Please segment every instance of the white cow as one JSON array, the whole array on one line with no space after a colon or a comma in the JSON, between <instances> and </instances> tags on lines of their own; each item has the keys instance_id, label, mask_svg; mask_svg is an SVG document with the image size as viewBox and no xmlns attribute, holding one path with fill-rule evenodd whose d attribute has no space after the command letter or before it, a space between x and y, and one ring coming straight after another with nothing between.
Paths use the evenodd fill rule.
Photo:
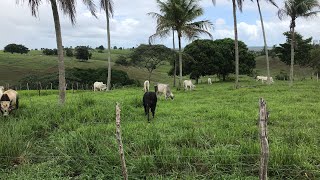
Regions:
<instances>
[{"instance_id":1,"label":"white cow","mask_svg":"<svg viewBox=\"0 0 320 180\"><path fill-rule=\"evenodd\" d=\"M208 78L208 84L212 84L212 82L211 78Z\"/></svg>"},{"instance_id":2,"label":"white cow","mask_svg":"<svg viewBox=\"0 0 320 180\"><path fill-rule=\"evenodd\" d=\"M183 84L186 91L187 89L188 91L188 86L190 90L191 90L197 86L193 85L193 84L191 80L184 80Z\"/></svg>"},{"instance_id":3,"label":"white cow","mask_svg":"<svg viewBox=\"0 0 320 180\"><path fill-rule=\"evenodd\" d=\"M258 76L256 77L256 81L262 80L261 81L263 84L265 80L266 82L268 78L267 76L266 76ZM270 77L270 82L273 83L274 83L273 79L274 78Z\"/></svg>"},{"instance_id":4,"label":"white cow","mask_svg":"<svg viewBox=\"0 0 320 180\"><path fill-rule=\"evenodd\" d=\"M106 84L105 84L102 82L95 82L94 85L94 91L103 91L107 89Z\"/></svg>"},{"instance_id":5,"label":"white cow","mask_svg":"<svg viewBox=\"0 0 320 180\"><path fill-rule=\"evenodd\" d=\"M147 79L144 83L144 92L149 92L150 86L150 84L148 80Z\"/></svg>"},{"instance_id":6,"label":"white cow","mask_svg":"<svg viewBox=\"0 0 320 180\"><path fill-rule=\"evenodd\" d=\"M174 99L174 96L170 89L169 85L167 84L163 84L159 83L155 85L155 91L158 97L160 94L164 94L166 100L169 96L172 99Z\"/></svg>"},{"instance_id":7,"label":"white cow","mask_svg":"<svg viewBox=\"0 0 320 180\"><path fill-rule=\"evenodd\" d=\"M0 110L3 115L4 116L8 116L11 111L19 108L19 98L18 93L14 90L10 89L6 91L5 91L2 95L0 99Z\"/></svg>"}]
</instances>

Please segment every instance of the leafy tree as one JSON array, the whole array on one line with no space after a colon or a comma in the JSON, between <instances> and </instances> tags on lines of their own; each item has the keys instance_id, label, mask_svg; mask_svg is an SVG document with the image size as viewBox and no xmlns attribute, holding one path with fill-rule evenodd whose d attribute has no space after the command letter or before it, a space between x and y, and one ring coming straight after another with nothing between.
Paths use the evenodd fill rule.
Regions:
<instances>
[{"instance_id":1,"label":"leafy tree","mask_svg":"<svg viewBox=\"0 0 320 180\"><path fill-rule=\"evenodd\" d=\"M163 64L165 60L169 61L169 60L174 57L174 51L168 48L163 45L148 45L142 44L136 48L131 55L131 63L134 65L146 68L147 69L149 73L148 79L149 81L153 71Z\"/></svg>"},{"instance_id":2,"label":"leafy tree","mask_svg":"<svg viewBox=\"0 0 320 180\"><path fill-rule=\"evenodd\" d=\"M313 68L316 73L319 74L320 72L320 47L318 46L315 47L315 48L311 50L311 56L309 66Z\"/></svg>"},{"instance_id":3,"label":"leafy tree","mask_svg":"<svg viewBox=\"0 0 320 180\"><path fill-rule=\"evenodd\" d=\"M116 49L114 50L118 49L117 46L114 46L113 49Z\"/></svg>"},{"instance_id":4,"label":"leafy tree","mask_svg":"<svg viewBox=\"0 0 320 180\"><path fill-rule=\"evenodd\" d=\"M180 74L179 83L179 87L181 87L182 79L182 52L181 41L182 35L189 39L193 39L199 37L200 34L206 34L212 37L212 36L207 30L212 27L212 23L208 20L204 20L195 22L193 21L202 15L203 15L203 9L199 5L199 0L170 0L166 2L162 2L161 0L157 0L158 6L159 4L161 14L152 12L148 14L152 15L156 19L157 23L156 33L151 36L150 43L155 37L159 37L163 38L171 35L172 30L177 31L179 47L179 68Z\"/></svg>"},{"instance_id":5,"label":"leafy tree","mask_svg":"<svg viewBox=\"0 0 320 180\"><path fill-rule=\"evenodd\" d=\"M123 55L120 55L115 62L115 64L119 65L128 66L130 65L130 63L127 57Z\"/></svg>"},{"instance_id":6,"label":"leafy tree","mask_svg":"<svg viewBox=\"0 0 320 180\"><path fill-rule=\"evenodd\" d=\"M101 45L95 49L102 50L102 51L105 50L104 46L102 45Z\"/></svg>"},{"instance_id":7,"label":"leafy tree","mask_svg":"<svg viewBox=\"0 0 320 180\"><path fill-rule=\"evenodd\" d=\"M82 61L86 61L90 59L92 55L89 51L89 48L86 46L79 46L75 47L75 55L76 59L78 59Z\"/></svg>"},{"instance_id":8,"label":"leafy tree","mask_svg":"<svg viewBox=\"0 0 320 180\"><path fill-rule=\"evenodd\" d=\"M65 100L66 91L65 87L66 83L65 78L64 53L63 55L62 37L59 14L58 9L60 8L64 14L69 15L72 24L75 24L76 6L76 2L78 1L71 0L65 1L67 0L47 0L49 1L45 1L51 4L52 12L53 16L56 35L56 38L58 53L59 85L59 100L60 104L64 104ZM17 3L27 1L31 10L32 15L36 17L38 16L38 10L39 6L43 1L41 0L17 0ZM92 14L93 15L95 16L95 13L96 9L93 0L83 0L83 3L88 7Z\"/></svg>"},{"instance_id":9,"label":"leafy tree","mask_svg":"<svg viewBox=\"0 0 320 180\"><path fill-rule=\"evenodd\" d=\"M73 51L71 48L67 48L65 49L66 53L66 56L69 57L73 57L74 56Z\"/></svg>"},{"instance_id":10,"label":"leafy tree","mask_svg":"<svg viewBox=\"0 0 320 180\"><path fill-rule=\"evenodd\" d=\"M303 36L298 33L295 32L295 36L294 49L295 53L294 64L298 64L302 66L305 66L309 64L311 56L311 51L313 47L311 43L312 42L312 38L303 39ZM286 42L282 44L281 43L279 47L276 47L276 50L277 54L281 61L282 61L288 65L292 64L291 63L290 57L292 36L290 32L285 32L284 34L286 37Z\"/></svg>"},{"instance_id":11,"label":"leafy tree","mask_svg":"<svg viewBox=\"0 0 320 180\"><path fill-rule=\"evenodd\" d=\"M317 0L286 0L285 2L285 6L281 9L278 11L278 15L281 20L285 17L290 17L291 19L290 27L291 41L291 53L290 82L290 86L294 85L293 84L293 66L295 61L294 60L295 52L294 54L295 39L295 35L296 19L300 17L306 18L311 17L316 15L319 11L314 10L320 7L319 1Z\"/></svg>"},{"instance_id":12,"label":"leafy tree","mask_svg":"<svg viewBox=\"0 0 320 180\"><path fill-rule=\"evenodd\" d=\"M45 48L46 49L43 49L42 53L45 55L51 56L49 55L58 55L58 50L56 49L51 49Z\"/></svg>"},{"instance_id":13,"label":"leafy tree","mask_svg":"<svg viewBox=\"0 0 320 180\"><path fill-rule=\"evenodd\" d=\"M256 0L259 12L261 24L263 34L264 44L265 55L267 66L267 84L271 84L270 81L270 72L269 59L268 48L266 39L266 35L265 32L263 19L261 10L260 5L260 0ZM272 4L277 7L278 7L275 2L274 0L265 0L268 2Z\"/></svg>"},{"instance_id":14,"label":"leafy tree","mask_svg":"<svg viewBox=\"0 0 320 180\"><path fill-rule=\"evenodd\" d=\"M217 74L219 78L225 81L227 76L235 71L235 63L234 56L235 52L234 45L234 40L227 38L213 41L209 40L197 40L186 46L184 50L185 53L190 55L193 59L188 66L191 78L197 79L201 76ZM255 63L254 54L250 53L246 45L241 41L239 41L239 46L240 74L252 74ZM188 71L188 69L185 70Z\"/></svg>"},{"instance_id":15,"label":"leafy tree","mask_svg":"<svg viewBox=\"0 0 320 180\"><path fill-rule=\"evenodd\" d=\"M4 47L4 52L9 52L13 54L14 53L27 54L29 51L29 49L23 45L19 44L21 45L15 44L8 44L8 45Z\"/></svg>"}]
</instances>

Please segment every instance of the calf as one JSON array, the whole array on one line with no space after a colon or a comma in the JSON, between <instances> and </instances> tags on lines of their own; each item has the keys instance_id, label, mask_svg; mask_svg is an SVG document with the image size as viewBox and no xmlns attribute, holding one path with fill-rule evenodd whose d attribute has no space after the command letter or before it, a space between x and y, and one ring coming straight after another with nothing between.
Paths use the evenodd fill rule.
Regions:
<instances>
[{"instance_id":1,"label":"calf","mask_svg":"<svg viewBox=\"0 0 320 180\"><path fill-rule=\"evenodd\" d=\"M183 84L186 91L187 89L188 91L188 86L190 90L191 90L197 86L193 85L193 84L191 80L184 80Z\"/></svg>"},{"instance_id":2,"label":"calf","mask_svg":"<svg viewBox=\"0 0 320 180\"><path fill-rule=\"evenodd\" d=\"M143 97L143 104L145 112L145 116L146 114L148 118L148 122L150 122L149 114L150 108L152 113L153 118L154 118L156 106L157 104L157 96L155 92L146 92Z\"/></svg>"},{"instance_id":3,"label":"calf","mask_svg":"<svg viewBox=\"0 0 320 180\"><path fill-rule=\"evenodd\" d=\"M170 89L170 88L168 84L164 84L158 83L159 84L155 85L155 91L157 96L162 95L160 94L164 94L166 100L169 96L172 99L174 99L174 96Z\"/></svg>"},{"instance_id":4,"label":"calf","mask_svg":"<svg viewBox=\"0 0 320 180\"><path fill-rule=\"evenodd\" d=\"M0 99L0 103L1 105L0 110L3 115L4 116L8 116L11 111L15 109L18 109L19 105L19 100L18 93L15 91L11 89L6 91L5 91L2 95Z\"/></svg>"},{"instance_id":5,"label":"calf","mask_svg":"<svg viewBox=\"0 0 320 180\"><path fill-rule=\"evenodd\" d=\"M147 79L144 83L144 92L148 92L150 87L150 84L148 80Z\"/></svg>"}]
</instances>

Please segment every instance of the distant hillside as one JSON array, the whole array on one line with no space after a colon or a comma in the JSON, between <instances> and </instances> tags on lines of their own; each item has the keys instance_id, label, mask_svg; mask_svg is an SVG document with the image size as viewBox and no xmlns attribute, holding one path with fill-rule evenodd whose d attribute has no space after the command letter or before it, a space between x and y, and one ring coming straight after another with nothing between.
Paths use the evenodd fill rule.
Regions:
<instances>
[{"instance_id":1,"label":"distant hillside","mask_svg":"<svg viewBox=\"0 0 320 180\"><path fill-rule=\"evenodd\" d=\"M264 46L250 46L247 48L251 51L262 51L264 48ZM272 47L268 47L268 49L272 49Z\"/></svg>"}]
</instances>

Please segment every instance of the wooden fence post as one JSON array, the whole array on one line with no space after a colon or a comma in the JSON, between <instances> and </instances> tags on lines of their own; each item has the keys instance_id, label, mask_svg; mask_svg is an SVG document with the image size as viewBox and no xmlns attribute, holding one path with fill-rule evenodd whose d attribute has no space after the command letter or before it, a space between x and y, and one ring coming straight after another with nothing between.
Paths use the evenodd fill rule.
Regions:
<instances>
[{"instance_id":1,"label":"wooden fence post","mask_svg":"<svg viewBox=\"0 0 320 180\"><path fill-rule=\"evenodd\" d=\"M268 114L265 100L262 98L260 98L259 103L259 124L260 142L261 147L260 164L260 170L259 174L260 180L267 180L267 176L268 160L269 154L268 135L267 128Z\"/></svg>"},{"instance_id":2,"label":"wooden fence post","mask_svg":"<svg viewBox=\"0 0 320 180\"><path fill-rule=\"evenodd\" d=\"M116 137L119 147L119 152L121 161L122 169L123 178L126 180L128 179L128 177L126 165L124 154L122 141L121 134L120 116L120 113L121 111L119 107L119 103L117 103L116 108Z\"/></svg>"},{"instance_id":3,"label":"wooden fence post","mask_svg":"<svg viewBox=\"0 0 320 180\"><path fill-rule=\"evenodd\" d=\"M27 82L27 90L29 90L29 84Z\"/></svg>"},{"instance_id":4,"label":"wooden fence post","mask_svg":"<svg viewBox=\"0 0 320 180\"><path fill-rule=\"evenodd\" d=\"M38 93L40 97L41 92L40 91L40 82L38 82L37 85Z\"/></svg>"},{"instance_id":5,"label":"wooden fence post","mask_svg":"<svg viewBox=\"0 0 320 180\"><path fill-rule=\"evenodd\" d=\"M76 85L77 87L77 91L79 89L79 85L78 87L79 83L77 81Z\"/></svg>"},{"instance_id":6,"label":"wooden fence post","mask_svg":"<svg viewBox=\"0 0 320 180\"><path fill-rule=\"evenodd\" d=\"M51 82L51 91L53 87L52 83Z\"/></svg>"},{"instance_id":7,"label":"wooden fence post","mask_svg":"<svg viewBox=\"0 0 320 180\"><path fill-rule=\"evenodd\" d=\"M317 72L317 83L319 79L319 74Z\"/></svg>"},{"instance_id":8,"label":"wooden fence post","mask_svg":"<svg viewBox=\"0 0 320 180\"><path fill-rule=\"evenodd\" d=\"M74 93L74 89L73 85L74 85L72 81L72 93Z\"/></svg>"}]
</instances>

